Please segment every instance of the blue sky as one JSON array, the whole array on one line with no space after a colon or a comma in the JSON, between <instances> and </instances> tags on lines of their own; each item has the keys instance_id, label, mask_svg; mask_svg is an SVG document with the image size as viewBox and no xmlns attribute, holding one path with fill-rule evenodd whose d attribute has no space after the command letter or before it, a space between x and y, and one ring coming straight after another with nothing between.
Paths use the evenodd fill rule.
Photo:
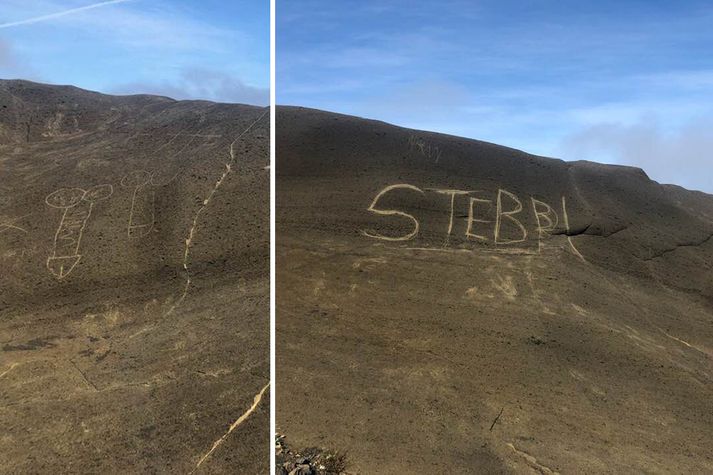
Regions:
<instances>
[{"instance_id":1,"label":"blue sky","mask_svg":"<svg viewBox=\"0 0 713 475\"><path fill-rule=\"evenodd\" d=\"M653 179L713 193L713 1L522 1L277 0L277 104L301 105L378 119L400 125L487 140L542 155L632 165L644 168Z\"/></svg>"},{"instance_id":2,"label":"blue sky","mask_svg":"<svg viewBox=\"0 0 713 475\"><path fill-rule=\"evenodd\" d=\"M194 98L265 105L269 103L269 0L0 0L0 77L29 79L56 84L68 84L109 93L156 93L178 98Z\"/></svg>"}]
</instances>

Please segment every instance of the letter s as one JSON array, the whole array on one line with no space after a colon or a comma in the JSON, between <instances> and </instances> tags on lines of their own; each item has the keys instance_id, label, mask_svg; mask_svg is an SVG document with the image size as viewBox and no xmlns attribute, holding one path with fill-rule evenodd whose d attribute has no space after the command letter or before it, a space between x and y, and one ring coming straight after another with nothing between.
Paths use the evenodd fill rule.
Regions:
<instances>
[{"instance_id":1,"label":"letter s","mask_svg":"<svg viewBox=\"0 0 713 475\"><path fill-rule=\"evenodd\" d=\"M390 237L362 230L362 234L369 237L389 241L404 241L409 240L416 236L419 230L419 222L415 217L407 213L395 210L384 210L376 208L377 203L382 196L392 190L402 188L413 190L423 194L422 190L412 185L406 184L397 184L387 186L378 193L367 210L380 215L387 216L397 215L405 217L414 222L414 230L410 233L406 235L398 237Z\"/></svg>"}]
</instances>

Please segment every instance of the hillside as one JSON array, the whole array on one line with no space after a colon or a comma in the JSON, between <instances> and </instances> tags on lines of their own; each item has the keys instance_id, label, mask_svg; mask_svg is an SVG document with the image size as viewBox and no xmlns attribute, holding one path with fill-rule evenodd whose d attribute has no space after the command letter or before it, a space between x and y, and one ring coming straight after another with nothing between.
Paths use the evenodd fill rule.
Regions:
<instances>
[{"instance_id":1,"label":"hillside","mask_svg":"<svg viewBox=\"0 0 713 475\"><path fill-rule=\"evenodd\" d=\"M266 109L250 106L189 101L150 96L110 96L66 86L51 86L23 81L0 81L0 310L0 473L191 473L234 473L235 467L254 473L268 468L269 407L260 403L249 413L257 395L264 395L269 378L269 153L269 116ZM242 414L251 415L205 458L213 446Z\"/></svg>"},{"instance_id":2,"label":"hillside","mask_svg":"<svg viewBox=\"0 0 713 475\"><path fill-rule=\"evenodd\" d=\"M295 446L348 450L354 473L709 473L713 467L713 196L651 181L641 169L551 159L484 142L402 128L375 121L295 107L277 107L277 426Z\"/></svg>"}]
</instances>

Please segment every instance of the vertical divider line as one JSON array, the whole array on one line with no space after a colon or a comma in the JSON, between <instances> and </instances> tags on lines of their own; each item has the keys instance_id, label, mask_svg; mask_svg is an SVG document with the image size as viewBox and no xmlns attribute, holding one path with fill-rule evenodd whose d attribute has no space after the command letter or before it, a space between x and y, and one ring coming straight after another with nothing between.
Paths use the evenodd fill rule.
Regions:
<instances>
[{"instance_id":1,"label":"vertical divider line","mask_svg":"<svg viewBox=\"0 0 713 475\"><path fill-rule=\"evenodd\" d=\"M276 0L270 0L270 7L270 379L271 383L270 392L270 439L269 443L270 455L270 466L269 473L274 473L276 465L275 440L276 432L276 334L276 254L275 250L276 244L276 156L275 152L276 122L276 108L275 63L276 59L275 30Z\"/></svg>"}]
</instances>

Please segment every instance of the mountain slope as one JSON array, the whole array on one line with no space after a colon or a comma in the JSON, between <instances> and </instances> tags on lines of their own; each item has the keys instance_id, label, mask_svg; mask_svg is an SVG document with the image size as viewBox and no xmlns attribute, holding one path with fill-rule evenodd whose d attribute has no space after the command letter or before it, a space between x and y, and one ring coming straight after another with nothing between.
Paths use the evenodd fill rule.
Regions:
<instances>
[{"instance_id":1,"label":"mountain slope","mask_svg":"<svg viewBox=\"0 0 713 475\"><path fill-rule=\"evenodd\" d=\"M236 419L248 410L269 380L268 346L269 276L268 114L264 108L147 96L108 96L71 87L45 85L20 81L1 81L0 92L0 261L4 269L0 282L0 473L190 472ZM263 403L198 468L210 473L265 470L268 463L268 410Z\"/></svg>"},{"instance_id":2,"label":"mountain slope","mask_svg":"<svg viewBox=\"0 0 713 475\"><path fill-rule=\"evenodd\" d=\"M380 122L300 108L280 107L277 114L277 424L295 446L315 445L348 450L356 473L588 472L713 472L713 279L713 196L652 182L641 169L548 159L488 143L391 126Z\"/></svg>"}]
</instances>

